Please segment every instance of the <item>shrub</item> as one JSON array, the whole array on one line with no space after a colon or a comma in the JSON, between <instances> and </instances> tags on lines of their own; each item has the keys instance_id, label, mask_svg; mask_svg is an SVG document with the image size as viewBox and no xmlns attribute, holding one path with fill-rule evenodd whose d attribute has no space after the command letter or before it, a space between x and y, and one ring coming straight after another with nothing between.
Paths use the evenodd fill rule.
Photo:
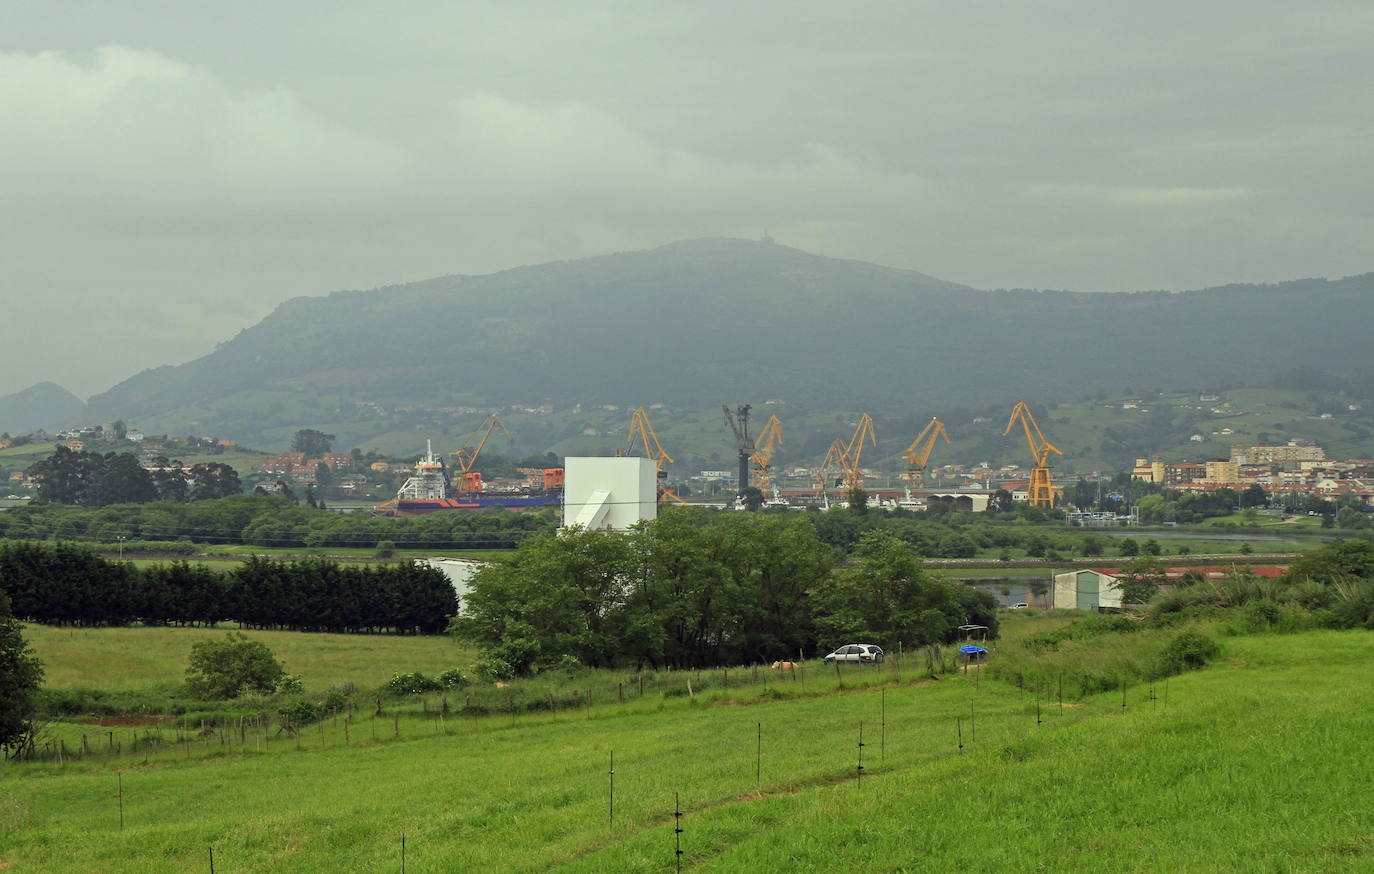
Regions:
<instances>
[{"instance_id":1,"label":"shrub","mask_svg":"<svg viewBox=\"0 0 1374 874\"><path fill-rule=\"evenodd\" d=\"M239 632L230 632L223 640L205 640L194 643L187 669L187 685L192 694L205 698L218 699L237 698L245 689L267 695L273 691L286 672L266 644L251 639Z\"/></svg>"},{"instance_id":2,"label":"shrub","mask_svg":"<svg viewBox=\"0 0 1374 874\"><path fill-rule=\"evenodd\" d=\"M396 551L396 546L393 540L382 540L377 542L376 547L376 556L380 558L390 558L394 556Z\"/></svg>"},{"instance_id":3,"label":"shrub","mask_svg":"<svg viewBox=\"0 0 1374 874\"><path fill-rule=\"evenodd\" d=\"M1188 670L1202 667L1218 656L1220 652L1218 644L1208 636L1195 631L1183 631L1177 635L1159 652L1156 662L1157 674L1163 676L1173 675Z\"/></svg>"},{"instance_id":4,"label":"shrub","mask_svg":"<svg viewBox=\"0 0 1374 874\"><path fill-rule=\"evenodd\" d=\"M439 680L427 676L420 671L402 674L397 672L387 683L384 688L387 693L400 696L409 695L417 695L433 691L440 691L443 687Z\"/></svg>"},{"instance_id":5,"label":"shrub","mask_svg":"<svg viewBox=\"0 0 1374 874\"><path fill-rule=\"evenodd\" d=\"M297 701L279 710L280 717L294 729L317 721L323 716L320 707L314 703L307 701Z\"/></svg>"},{"instance_id":6,"label":"shrub","mask_svg":"<svg viewBox=\"0 0 1374 874\"><path fill-rule=\"evenodd\" d=\"M487 654L479 658L474 666L474 670L479 678L486 682L506 681L514 678L515 671L511 664L499 656Z\"/></svg>"},{"instance_id":7,"label":"shrub","mask_svg":"<svg viewBox=\"0 0 1374 874\"><path fill-rule=\"evenodd\" d=\"M459 688L468 685L471 681L469 677L459 669L449 669L439 675L438 680L443 687L448 689Z\"/></svg>"},{"instance_id":8,"label":"shrub","mask_svg":"<svg viewBox=\"0 0 1374 874\"><path fill-rule=\"evenodd\" d=\"M286 675L277 683L276 690L278 693L289 694L299 694L304 690L303 681L301 675Z\"/></svg>"}]
</instances>

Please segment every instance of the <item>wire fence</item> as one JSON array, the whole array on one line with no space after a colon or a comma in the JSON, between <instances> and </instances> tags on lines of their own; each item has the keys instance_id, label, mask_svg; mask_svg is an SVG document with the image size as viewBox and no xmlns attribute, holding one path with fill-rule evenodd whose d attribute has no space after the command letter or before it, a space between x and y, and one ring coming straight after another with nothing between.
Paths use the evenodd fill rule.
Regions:
<instances>
[{"instance_id":1,"label":"wire fence","mask_svg":"<svg viewBox=\"0 0 1374 874\"><path fill-rule=\"evenodd\" d=\"M1041 701L1060 691L1052 687L1034 689L1034 706L996 683L986 693L976 678L986 663L965 661L945 648L934 647L889 658L886 664L843 669L835 682L828 666L803 663L791 670L754 666L730 670L658 672L625 693L624 683L595 702L586 688L562 697L517 700L518 689L489 689L488 699L503 695L514 727L522 714L539 714L530 727L572 719L604 718L635 709L637 699L664 701L678 687L689 699L712 694L714 703L728 700L729 690L748 690L755 701L770 701L764 690L791 683L798 692L809 682L808 699L853 692L877 693L856 702L852 730L817 743L834 751L825 761L795 763L790 774L774 758L765 784L762 765L770 759L764 721L751 721L737 756L721 746L711 776L736 787L684 807L681 790L673 791L671 810L662 792L636 793L635 771L658 770L651 761L618 757L613 749L589 758L587 780L602 781L601 827L614 836L638 835L660 823L672 825L662 844L663 866L677 869L694 858L689 825L692 815L742 797L763 798L770 785L790 788L851 782L861 792L866 783L913 764L960 756L977 747L1005 745L1060 720L1046 718ZM468 692L461 706L447 694L359 706L356 701L321 720L299 724L278 713L215 719L184 717L152 725L86 728L75 745L60 737L22 749L12 761L88 769L92 759L113 769L110 829L149 824L128 820L125 803L142 791L130 768L219 757L307 752L471 735L479 726L462 726L463 719L486 720L485 728L501 731L509 727L482 704L475 707ZM941 701L945 715L928 714L954 730L942 738L888 712L888 692L901 693L932 675L919 669L928 664L949 674L972 672L962 677L969 698ZM395 837L393 864L403 871L420 861L424 870L443 870L422 836L403 831ZM239 863L251 868L255 861L234 859L232 847L208 845L205 852L205 870L234 871ZM374 863L388 852L376 846L366 846L333 861L342 870L365 860ZM1160 696L1152 684L1135 702L1168 706L1167 680ZM1132 690L1122 685L1120 714L1125 715ZM879 737L876 762L872 752L874 727ZM1064 718L1061 691L1056 715ZM907 677L902 679L902 660L907 660ZM701 776L678 775L684 783Z\"/></svg>"}]
</instances>

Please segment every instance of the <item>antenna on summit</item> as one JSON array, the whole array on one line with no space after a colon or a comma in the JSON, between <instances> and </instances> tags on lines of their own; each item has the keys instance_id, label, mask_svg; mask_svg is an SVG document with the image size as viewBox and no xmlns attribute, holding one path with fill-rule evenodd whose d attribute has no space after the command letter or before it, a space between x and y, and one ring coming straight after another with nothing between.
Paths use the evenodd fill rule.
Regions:
<instances>
[{"instance_id":1,"label":"antenna on summit","mask_svg":"<svg viewBox=\"0 0 1374 874\"><path fill-rule=\"evenodd\" d=\"M765 226L763 236L760 241L767 244L775 244L776 242L774 238L770 236L766 227Z\"/></svg>"}]
</instances>

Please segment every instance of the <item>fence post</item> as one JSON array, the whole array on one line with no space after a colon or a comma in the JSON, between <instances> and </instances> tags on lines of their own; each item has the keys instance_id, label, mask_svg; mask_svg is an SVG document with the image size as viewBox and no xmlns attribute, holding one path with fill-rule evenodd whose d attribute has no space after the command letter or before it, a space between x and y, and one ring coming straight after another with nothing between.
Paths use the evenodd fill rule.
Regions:
<instances>
[{"instance_id":1,"label":"fence post","mask_svg":"<svg viewBox=\"0 0 1374 874\"><path fill-rule=\"evenodd\" d=\"M611 749L609 756L610 765L609 770L609 792L608 815L608 824L612 829L614 825L614 778L615 774L614 761L614 753Z\"/></svg>"},{"instance_id":2,"label":"fence post","mask_svg":"<svg viewBox=\"0 0 1374 874\"><path fill-rule=\"evenodd\" d=\"M962 734L961 717L956 716L956 728L958 743L958 751L961 755L964 747L962 740Z\"/></svg>"},{"instance_id":3,"label":"fence post","mask_svg":"<svg viewBox=\"0 0 1374 874\"><path fill-rule=\"evenodd\" d=\"M679 793L675 792L674 816L675 853L676 871L681 872L681 859L683 852L681 848L681 840L680 836L683 832L681 825L681 819L683 815L680 806L680 800Z\"/></svg>"},{"instance_id":4,"label":"fence post","mask_svg":"<svg viewBox=\"0 0 1374 874\"><path fill-rule=\"evenodd\" d=\"M856 769L858 788L862 789L862 778L864 769L863 762L863 750L865 746L863 739L863 722L860 721L858 727L858 739L857 752L858 756Z\"/></svg>"},{"instance_id":5,"label":"fence post","mask_svg":"<svg viewBox=\"0 0 1374 874\"><path fill-rule=\"evenodd\" d=\"M122 783L122 772L117 773L118 787L118 799L119 821L121 832L124 828L124 809Z\"/></svg>"},{"instance_id":6,"label":"fence post","mask_svg":"<svg viewBox=\"0 0 1374 874\"><path fill-rule=\"evenodd\" d=\"M756 753L756 786L761 783L761 748L762 742L761 721L757 726Z\"/></svg>"}]
</instances>

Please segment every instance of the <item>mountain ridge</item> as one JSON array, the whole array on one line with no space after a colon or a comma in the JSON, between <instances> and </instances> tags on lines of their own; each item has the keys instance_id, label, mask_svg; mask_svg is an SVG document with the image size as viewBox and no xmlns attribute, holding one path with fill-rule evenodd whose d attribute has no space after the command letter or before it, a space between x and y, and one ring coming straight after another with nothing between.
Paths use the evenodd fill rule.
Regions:
<instances>
[{"instance_id":1,"label":"mountain ridge","mask_svg":"<svg viewBox=\"0 0 1374 874\"><path fill-rule=\"evenodd\" d=\"M458 274L379 288L293 298L201 359L141 372L89 400L88 418L193 421L208 431L240 439L290 419L269 409L328 396L326 416L356 402L438 405L558 401L624 403L633 398L685 403L786 395L836 409L919 407L965 397L988 403L1023 397L1052 400L1123 385L1208 385L1308 366L1347 374L1374 371L1374 352L1365 351L1360 327L1374 317L1374 275L1185 291L1108 293L1020 289L983 291L913 271L818 255L771 243L707 237L644 250L519 267L484 275Z\"/></svg>"}]
</instances>

